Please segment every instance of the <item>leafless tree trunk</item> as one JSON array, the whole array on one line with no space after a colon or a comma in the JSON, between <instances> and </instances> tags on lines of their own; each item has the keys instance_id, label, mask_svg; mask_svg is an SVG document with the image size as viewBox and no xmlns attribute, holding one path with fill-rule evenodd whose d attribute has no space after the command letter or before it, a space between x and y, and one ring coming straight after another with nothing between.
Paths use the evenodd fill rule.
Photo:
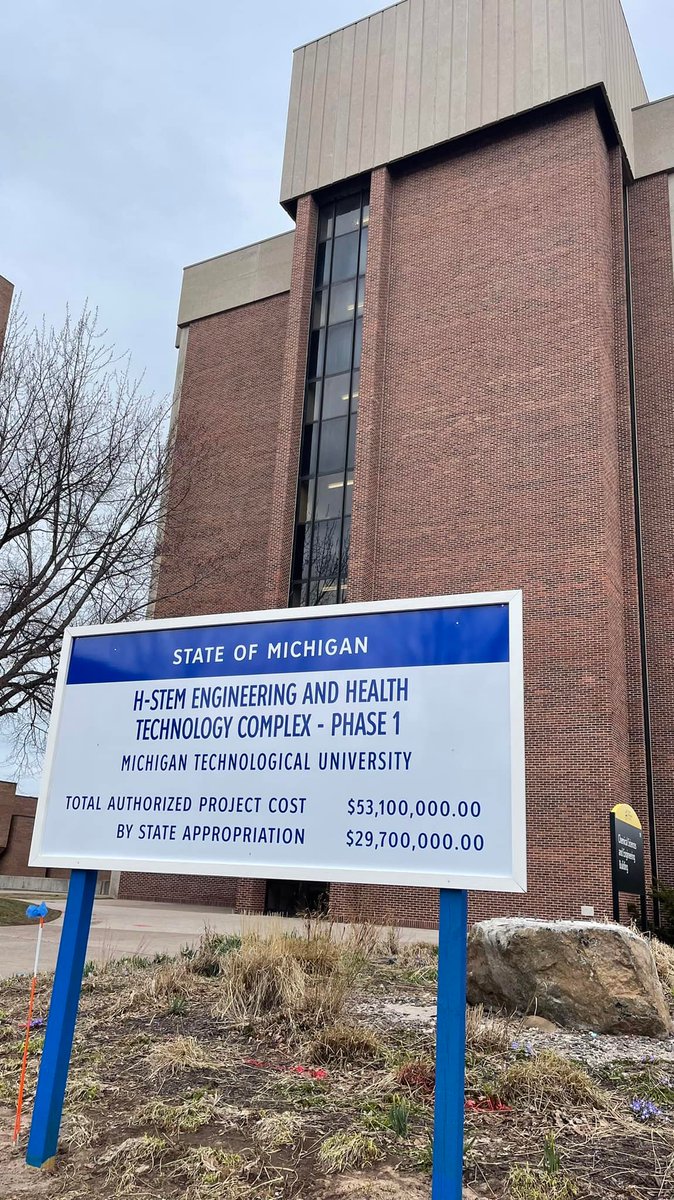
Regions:
<instances>
[{"instance_id":1,"label":"leafless tree trunk","mask_svg":"<svg viewBox=\"0 0 674 1200\"><path fill-rule=\"evenodd\" d=\"M16 311L10 320L0 358L0 717L19 716L22 729L39 745L51 706L62 635L68 625L129 620L144 615L150 578L157 553L158 523L169 507L182 502L181 484L174 478L169 492L172 440L168 427L169 406L143 394L139 382L130 377L128 363L116 359L98 329L96 315L86 308L76 321L68 317L62 328L31 332Z\"/></svg>"}]
</instances>

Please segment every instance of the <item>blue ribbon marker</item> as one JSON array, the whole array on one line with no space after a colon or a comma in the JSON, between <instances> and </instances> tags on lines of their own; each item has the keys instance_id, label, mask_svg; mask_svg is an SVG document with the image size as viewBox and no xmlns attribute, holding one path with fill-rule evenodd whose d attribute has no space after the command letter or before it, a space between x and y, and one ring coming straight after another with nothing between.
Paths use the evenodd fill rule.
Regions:
<instances>
[{"instance_id":1,"label":"blue ribbon marker","mask_svg":"<svg viewBox=\"0 0 674 1200\"><path fill-rule=\"evenodd\" d=\"M39 904L29 904L26 910L26 915L28 918L35 919L45 918L48 914L48 907L44 901Z\"/></svg>"}]
</instances>

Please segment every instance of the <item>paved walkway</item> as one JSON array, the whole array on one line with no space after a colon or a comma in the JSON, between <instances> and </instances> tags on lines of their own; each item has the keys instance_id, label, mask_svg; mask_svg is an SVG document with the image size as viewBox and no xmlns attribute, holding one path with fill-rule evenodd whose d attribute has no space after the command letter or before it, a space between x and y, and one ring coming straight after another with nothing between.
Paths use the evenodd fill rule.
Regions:
<instances>
[{"instance_id":1,"label":"paved walkway","mask_svg":"<svg viewBox=\"0 0 674 1200\"><path fill-rule=\"evenodd\" d=\"M280 917L246 917L219 909L100 898L96 900L86 957L99 962L134 954L151 956L158 952L176 954L181 947L198 941L206 925L220 933L237 933L245 926L279 923ZM35 949L35 929L30 926L0 927L0 977L32 972ZM40 965L45 972L55 967L63 917L45 925ZM401 931L401 940L437 942L437 935L434 931L405 929ZM51 907L64 908L65 898L53 896L47 901ZM289 929L302 929L303 923L296 920L282 920L282 924Z\"/></svg>"}]
</instances>

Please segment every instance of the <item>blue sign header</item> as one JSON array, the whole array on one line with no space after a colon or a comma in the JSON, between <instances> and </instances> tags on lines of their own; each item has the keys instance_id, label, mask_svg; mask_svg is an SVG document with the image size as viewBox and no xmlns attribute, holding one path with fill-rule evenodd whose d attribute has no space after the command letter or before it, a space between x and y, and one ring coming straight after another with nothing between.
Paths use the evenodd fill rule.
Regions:
<instances>
[{"instance_id":1,"label":"blue sign header","mask_svg":"<svg viewBox=\"0 0 674 1200\"><path fill-rule=\"evenodd\" d=\"M153 630L74 637L67 684L79 684L307 672L506 662L509 658L508 604L411 610L305 618Z\"/></svg>"}]
</instances>

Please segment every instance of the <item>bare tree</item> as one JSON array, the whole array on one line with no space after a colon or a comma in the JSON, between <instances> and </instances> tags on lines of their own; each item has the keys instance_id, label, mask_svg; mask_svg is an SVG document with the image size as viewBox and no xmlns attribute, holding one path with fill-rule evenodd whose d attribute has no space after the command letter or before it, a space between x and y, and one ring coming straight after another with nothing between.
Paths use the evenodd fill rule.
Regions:
<instances>
[{"instance_id":1,"label":"bare tree","mask_svg":"<svg viewBox=\"0 0 674 1200\"><path fill-rule=\"evenodd\" d=\"M311 569L313 580L309 594L309 603L314 605L337 603L341 556L342 568L348 557L348 544L345 545L340 557L340 545L342 533L341 520L323 520L316 523L314 527L312 548Z\"/></svg>"},{"instance_id":2,"label":"bare tree","mask_svg":"<svg viewBox=\"0 0 674 1200\"><path fill-rule=\"evenodd\" d=\"M128 620L144 615L157 549L159 524L170 506L181 503L180 486L174 477L169 493L171 454L168 403L157 404L130 375L128 362L117 360L98 329L96 314L86 308L76 321L68 317L61 329L30 331L24 319L13 313L0 356L0 717L20 714L22 727L39 744L51 705L62 635L68 625Z\"/></svg>"}]
</instances>

